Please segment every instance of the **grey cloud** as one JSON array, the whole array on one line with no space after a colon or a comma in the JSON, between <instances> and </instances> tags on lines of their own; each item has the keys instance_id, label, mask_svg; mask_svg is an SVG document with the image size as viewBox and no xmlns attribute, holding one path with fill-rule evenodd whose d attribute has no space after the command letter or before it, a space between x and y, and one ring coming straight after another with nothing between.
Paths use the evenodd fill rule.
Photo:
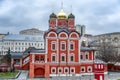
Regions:
<instances>
[{"instance_id":1,"label":"grey cloud","mask_svg":"<svg viewBox=\"0 0 120 80\"><path fill-rule=\"evenodd\" d=\"M51 0L48 1L44 0L5 0L3 1L4 0L0 1L0 4L2 4L0 7L1 10L0 15L0 33L5 32L7 32L9 31L13 33L18 33L20 30L28 28L32 28L35 27L43 30L47 30L48 28L48 20L53 8L55 13L57 14L59 12L61 4L62 1L64 5L64 10L68 15L70 12L70 7L72 4L73 8L73 12L76 17L76 24L82 24L86 25L87 29L87 33L93 34L97 34L106 32L107 29L109 33L110 32L113 32L118 31L120 25L117 18L114 18L116 16L113 16L114 19L114 21L110 21L110 20L109 16L113 15L115 15L119 10L119 4L120 4L118 0L80 0L64 0L66 1L59 0L61 1ZM114 28L115 25L118 29ZM9 30L7 31L7 28L9 28ZM109 31L108 29L109 27Z\"/></svg>"}]
</instances>

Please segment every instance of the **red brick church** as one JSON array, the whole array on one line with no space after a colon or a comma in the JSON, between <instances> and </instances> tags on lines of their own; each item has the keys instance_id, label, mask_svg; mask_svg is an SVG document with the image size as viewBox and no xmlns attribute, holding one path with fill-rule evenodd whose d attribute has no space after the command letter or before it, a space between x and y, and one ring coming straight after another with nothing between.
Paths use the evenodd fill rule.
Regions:
<instances>
[{"instance_id":1,"label":"red brick church","mask_svg":"<svg viewBox=\"0 0 120 80\"><path fill-rule=\"evenodd\" d=\"M81 44L81 34L75 30L75 17L72 13L72 12L68 15L61 9L59 13L57 15L54 13L53 12L50 16L49 23L49 27L48 31L44 34L45 48L44 50L39 49L35 49L31 50L29 55L25 57L21 58L19 58L20 63L19 65L15 65L15 67L29 70L29 77L32 78L40 76L43 77L48 78L52 76L66 76L66 75L70 76L74 75L76 76L80 76L81 74L86 75L92 74L94 71L94 70L95 50L92 49L86 46L84 40ZM105 73L107 70L107 66L105 66ZM15 60L16 56L13 60L14 62Z\"/></svg>"}]
</instances>

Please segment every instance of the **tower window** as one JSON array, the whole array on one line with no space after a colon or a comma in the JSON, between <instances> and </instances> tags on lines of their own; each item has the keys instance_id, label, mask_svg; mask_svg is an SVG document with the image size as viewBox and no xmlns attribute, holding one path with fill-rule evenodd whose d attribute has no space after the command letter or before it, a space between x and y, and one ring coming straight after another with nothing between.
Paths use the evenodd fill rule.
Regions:
<instances>
[{"instance_id":1,"label":"tower window","mask_svg":"<svg viewBox=\"0 0 120 80\"><path fill-rule=\"evenodd\" d=\"M66 44L67 43L63 42L61 44L61 50L66 50Z\"/></svg>"},{"instance_id":2,"label":"tower window","mask_svg":"<svg viewBox=\"0 0 120 80\"><path fill-rule=\"evenodd\" d=\"M65 61L65 56L62 56L62 61Z\"/></svg>"},{"instance_id":3,"label":"tower window","mask_svg":"<svg viewBox=\"0 0 120 80\"><path fill-rule=\"evenodd\" d=\"M70 57L70 61L73 62L74 62L74 54L71 54Z\"/></svg>"},{"instance_id":4,"label":"tower window","mask_svg":"<svg viewBox=\"0 0 120 80\"><path fill-rule=\"evenodd\" d=\"M61 61L64 62L66 61L66 56L67 55L63 54L61 56Z\"/></svg>"},{"instance_id":5,"label":"tower window","mask_svg":"<svg viewBox=\"0 0 120 80\"><path fill-rule=\"evenodd\" d=\"M80 55L80 59L83 60L83 55Z\"/></svg>"},{"instance_id":6,"label":"tower window","mask_svg":"<svg viewBox=\"0 0 120 80\"><path fill-rule=\"evenodd\" d=\"M86 53L86 59L88 59L88 55Z\"/></svg>"},{"instance_id":7,"label":"tower window","mask_svg":"<svg viewBox=\"0 0 120 80\"><path fill-rule=\"evenodd\" d=\"M52 42L51 46L52 50L55 50L56 49L56 45L55 42Z\"/></svg>"},{"instance_id":8,"label":"tower window","mask_svg":"<svg viewBox=\"0 0 120 80\"><path fill-rule=\"evenodd\" d=\"M56 55L54 54L53 53L51 57L52 59L51 58L52 62L55 62L56 60Z\"/></svg>"},{"instance_id":9,"label":"tower window","mask_svg":"<svg viewBox=\"0 0 120 80\"><path fill-rule=\"evenodd\" d=\"M74 43L72 43L74 42L70 43L70 49L73 50L74 50Z\"/></svg>"}]
</instances>

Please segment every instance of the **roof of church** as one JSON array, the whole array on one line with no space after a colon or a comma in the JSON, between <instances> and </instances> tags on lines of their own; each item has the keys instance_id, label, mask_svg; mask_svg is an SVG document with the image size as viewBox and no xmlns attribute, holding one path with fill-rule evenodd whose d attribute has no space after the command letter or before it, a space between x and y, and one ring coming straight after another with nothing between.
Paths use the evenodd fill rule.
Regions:
<instances>
[{"instance_id":1,"label":"roof of church","mask_svg":"<svg viewBox=\"0 0 120 80\"><path fill-rule=\"evenodd\" d=\"M45 49L34 49L33 51L32 49L30 53L46 53Z\"/></svg>"},{"instance_id":2,"label":"roof of church","mask_svg":"<svg viewBox=\"0 0 120 80\"><path fill-rule=\"evenodd\" d=\"M17 53L19 52L15 53L11 53L11 58L21 58L25 55L22 53Z\"/></svg>"},{"instance_id":3,"label":"roof of church","mask_svg":"<svg viewBox=\"0 0 120 80\"><path fill-rule=\"evenodd\" d=\"M77 32L79 34L76 30L72 31L70 31L69 32L68 27L63 26L65 27L58 27L57 25L57 30L55 32L53 29L54 32L58 33L63 32L67 32L65 33L70 34L72 32ZM51 30L47 30L45 33L45 34L51 31L53 31Z\"/></svg>"},{"instance_id":4,"label":"roof of church","mask_svg":"<svg viewBox=\"0 0 120 80\"><path fill-rule=\"evenodd\" d=\"M88 47L84 46L86 47L82 46L81 46L80 50L81 50L85 51L84 50L88 51L95 50Z\"/></svg>"},{"instance_id":5,"label":"roof of church","mask_svg":"<svg viewBox=\"0 0 120 80\"><path fill-rule=\"evenodd\" d=\"M95 59L94 62L95 63L102 63L107 64L107 63L99 59Z\"/></svg>"}]
</instances>

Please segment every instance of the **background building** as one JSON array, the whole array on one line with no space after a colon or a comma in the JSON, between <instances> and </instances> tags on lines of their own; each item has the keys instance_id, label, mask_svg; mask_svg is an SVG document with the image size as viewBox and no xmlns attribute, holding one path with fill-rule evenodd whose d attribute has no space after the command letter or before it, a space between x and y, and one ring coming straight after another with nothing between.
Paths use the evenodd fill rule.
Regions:
<instances>
[{"instance_id":1,"label":"background building","mask_svg":"<svg viewBox=\"0 0 120 80\"><path fill-rule=\"evenodd\" d=\"M43 35L44 33L44 31L39 30L35 28L31 28L33 29L28 29L20 31L19 34L30 35Z\"/></svg>"},{"instance_id":2,"label":"background building","mask_svg":"<svg viewBox=\"0 0 120 80\"><path fill-rule=\"evenodd\" d=\"M0 55L5 55L10 47L11 52L24 52L27 48L32 47L34 47L38 49L43 49L44 47L44 42L43 35L28 35L14 34L11 34L7 35L0 39Z\"/></svg>"},{"instance_id":3,"label":"background building","mask_svg":"<svg viewBox=\"0 0 120 80\"><path fill-rule=\"evenodd\" d=\"M105 42L114 46L114 49L115 47L117 51L120 52L120 32L115 32L113 33L108 33L94 36L93 35L93 39L92 37L93 41L99 44L103 44L101 43Z\"/></svg>"},{"instance_id":4,"label":"background building","mask_svg":"<svg viewBox=\"0 0 120 80\"><path fill-rule=\"evenodd\" d=\"M0 38L2 38L8 34L0 34Z\"/></svg>"}]
</instances>

